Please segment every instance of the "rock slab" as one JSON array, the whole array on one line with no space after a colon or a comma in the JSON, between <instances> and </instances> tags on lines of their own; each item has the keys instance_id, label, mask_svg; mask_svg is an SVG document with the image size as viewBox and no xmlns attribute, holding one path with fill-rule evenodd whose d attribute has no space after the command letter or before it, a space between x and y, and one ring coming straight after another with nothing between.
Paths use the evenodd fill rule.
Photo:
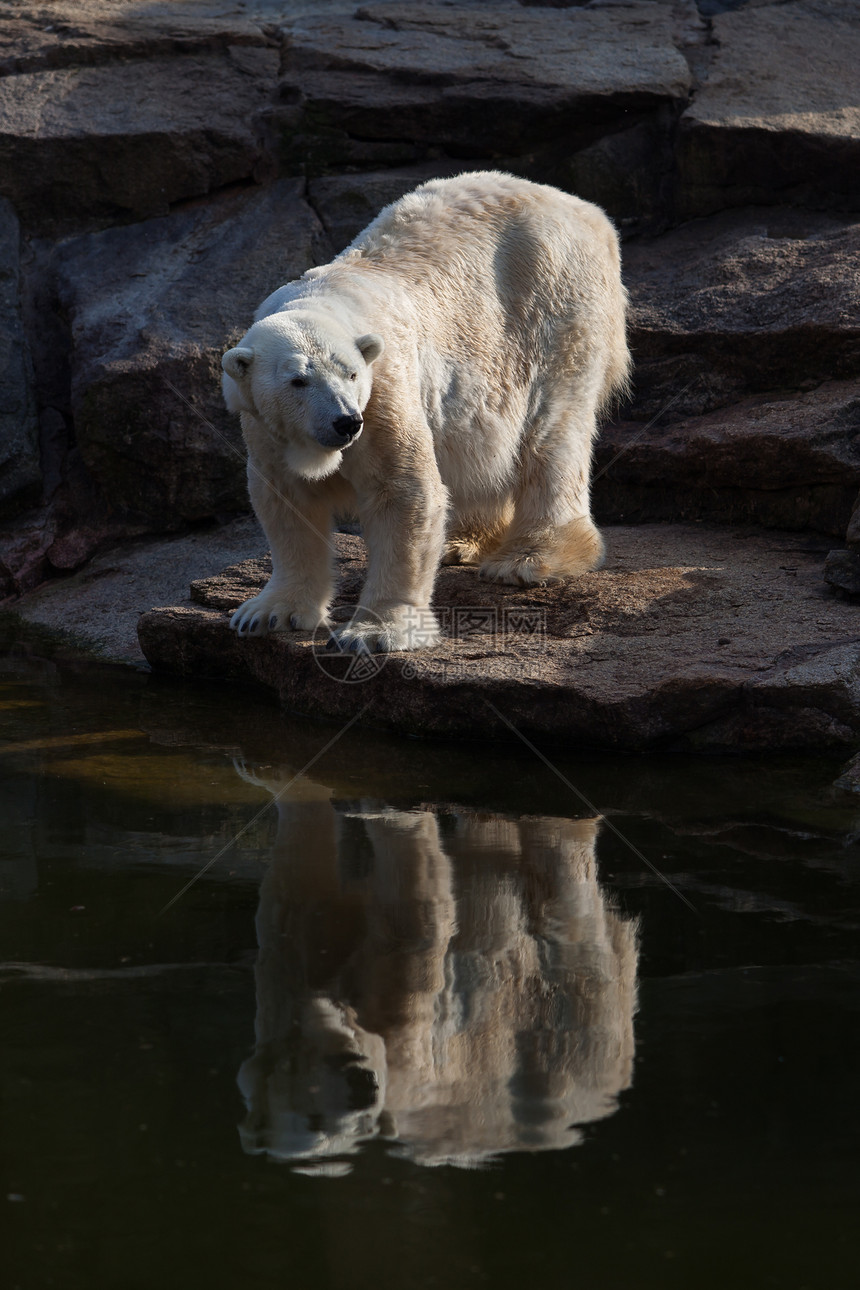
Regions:
<instances>
[{"instance_id":1,"label":"rock slab","mask_svg":"<svg viewBox=\"0 0 860 1290\"><path fill-rule=\"evenodd\" d=\"M560 139L569 151L592 142L608 129L629 123L631 116L686 99L692 80L687 62L674 45L671 7L634 2L621 8L530 12L507 5L373 4L357 8L351 17L323 12L304 15L291 24L282 65L280 96L288 108L281 112L284 160L314 174L375 160L391 164L427 158L427 148L464 158L518 155Z\"/></svg>"},{"instance_id":2,"label":"rock slab","mask_svg":"<svg viewBox=\"0 0 860 1290\"><path fill-rule=\"evenodd\" d=\"M40 231L67 227L74 219L92 218L104 223L119 218L141 218L166 213L173 202L205 194L237 181L263 178L271 174L264 141L264 116L274 91L279 60L277 50L240 47L193 56L165 57L26 72L0 79L0 193L12 201L25 227Z\"/></svg>"},{"instance_id":3,"label":"rock slab","mask_svg":"<svg viewBox=\"0 0 860 1290\"><path fill-rule=\"evenodd\" d=\"M180 604L188 601L189 582L204 576L214 560L237 561L248 547L260 543L261 533L254 517L242 517L222 527L210 526L182 535L117 544L111 550L90 560L85 568L64 579L54 579L16 601L11 610L28 624L45 628L75 649L108 661L141 666L145 663L136 634L139 616L155 598L172 597Z\"/></svg>"},{"instance_id":4,"label":"rock slab","mask_svg":"<svg viewBox=\"0 0 860 1290\"><path fill-rule=\"evenodd\" d=\"M706 213L731 205L792 200L815 205L841 205L856 209L860 203L860 99L857 88L860 53L860 11L848 0L800 2L750 8L718 15L713 20L714 59L698 92L682 117L676 149L681 182L679 205L681 217Z\"/></svg>"},{"instance_id":5,"label":"rock slab","mask_svg":"<svg viewBox=\"0 0 860 1290\"><path fill-rule=\"evenodd\" d=\"M672 420L707 412L751 393L800 388L804 383L860 376L860 223L853 219L778 207L731 211L693 221L658 238L639 240L624 247L623 272L631 296L630 342L635 362L636 417L646 419L671 408Z\"/></svg>"},{"instance_id":6,"label":"rock slab","mask_svg":"<svg viewBox=\"0 0 860 1290\"><path fill-rule=\"evenodd\" d=\"M266 686L288 709L341 722L352 718L402 733L480 738L518 733L581 748L644 750L654 748L773 750L849 747L860 739L860 620L856 606L834 599L820 581L824 551L809 551L809 540L781 533L728 532L699 526L654 526L608 529L609 561L604 569L551 589L498 588L481 582L472 569L442 569L435 598L447 635L433 650L372 658L370 666L355 668L354 656L333 656L308 633L280 634L257 640L239 639L228 627L228 612L263 585L267 567L251 560L191 588L195 605L156 609L141 616L140 645L152 667L188 677L207 677ZM355 603L365 569L361 539L338 535L342 613Z\"/></svg>"},{"instance_id":7,"label":"rock slab","mask_svg":"<svg viewBox=\"0 0 860 1290\"><path fill-rule=\"evenodd\" d=\"M621 422L605 426L596 445L593 496L596 514L603 523L628 523L659 520L698 520L827 533L841 538L845 534L860 485L860 381L826 382L808 393L779 397L756 396L702 417L647 424Z\"/></svg>"}]
</instances>

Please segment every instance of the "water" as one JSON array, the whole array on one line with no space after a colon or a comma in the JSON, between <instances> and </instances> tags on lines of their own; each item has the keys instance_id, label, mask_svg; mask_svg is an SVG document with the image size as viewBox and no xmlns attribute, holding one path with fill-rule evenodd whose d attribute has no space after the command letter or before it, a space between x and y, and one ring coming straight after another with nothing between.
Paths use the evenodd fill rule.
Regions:
<instances>
[{"instance_id":1,"label":"water","mask_svg":"<svg viewBox=\"0 0 860 1290\"><path fill-rule=\"evenodd\" d=\"M145 675L42 656L21 644L6 655L0 693L2 847L0 862L3 1287L285 1287L341 1290L484 1287L784 1287L832 1290L857 1284L857 842L860 804L831 790L839 762L580 758L546 748L554 767L607 818L596 822L580 797L525 748L433 746L350 730L301 773L338 730L285 718L252 692L185 687Z\"/></svg>"}]
</instances>

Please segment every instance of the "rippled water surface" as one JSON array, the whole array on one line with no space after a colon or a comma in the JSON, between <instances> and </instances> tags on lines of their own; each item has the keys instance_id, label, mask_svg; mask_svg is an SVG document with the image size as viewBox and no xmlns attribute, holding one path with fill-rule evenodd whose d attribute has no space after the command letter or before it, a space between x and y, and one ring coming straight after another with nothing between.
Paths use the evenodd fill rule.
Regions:
<instances>
[{"instance_id":1,"label":"rippled water surface","mask_svg":"<svg viewBox=\"0 0 860 1290\"><path fill-rule=\"evenodd\" d=\"M754 1288L836 1289L856 1285L858 1189L858 803L832 789L838 760L774 762L579 757L544 748L552 769L523 746L436 746L284 718L253 693L183 687L146 675L42 658L19 646L1 664L0 978L4 1288L293 1287L326 1290L409 1290L413 1287Z\"/></svg>"}]
</instances>

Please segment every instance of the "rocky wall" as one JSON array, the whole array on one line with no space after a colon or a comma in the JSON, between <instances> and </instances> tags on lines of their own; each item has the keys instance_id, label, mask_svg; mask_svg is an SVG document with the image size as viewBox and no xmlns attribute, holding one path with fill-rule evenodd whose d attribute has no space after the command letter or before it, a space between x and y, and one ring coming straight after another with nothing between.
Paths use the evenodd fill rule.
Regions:
<instances>
[{"instance_id":1,"label":"rocky wall","mask_svg":"<svg viewBox=\"0 0 860 1290\"><path fill-rule=\"evenodd\" d=\"M220 520L247 508L240 434L220 404L219 353L246 329L255 305L273 286L334 255L388 202L429 176L490 165L556 184L603 204L623 231L636 391L598 445L595 505L601 521L704 520L844 535L860 482L859 106L856 93L860 14L852 0L792 0L787 4L636 0L570 6L483 0L461 3L218 3L214 0L4 3L0 7L0 594L15 596L123 538Z\"/></svg>"}]
</instances>

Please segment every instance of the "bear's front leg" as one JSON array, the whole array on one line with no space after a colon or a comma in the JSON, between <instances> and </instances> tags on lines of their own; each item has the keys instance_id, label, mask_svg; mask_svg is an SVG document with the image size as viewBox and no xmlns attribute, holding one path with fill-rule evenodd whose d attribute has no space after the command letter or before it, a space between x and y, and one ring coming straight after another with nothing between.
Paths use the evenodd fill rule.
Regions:
<instances>
[{"instance_id":1,"label":"bear's front leg","mask_svg":"<svg viewBox=\"0 0 860 1290\"><path fill-rule=\"evenodd\" d=\"M231 617L230 626L241 636L262 636L274 631L299 630L314 631L319 625L331 627L328 610L334 592L333 569L334 548L331 536L332 508L324 488L316 490L298 481L280 479L271 483L271 473L249 456L248 469L249 492L255 512L270 545L273 569L270 580L261 592L238 607Z\"/></svg>"},{"instance_id":2,"label":"bear's front leg","mask_svg":"<svg viewBox=\"0 0 860 1290\"><path fill-rule=\"evenodd\" d=\"M445 539L447 499L431 449L421 452L413 443L408 464L388 462L365 487L357 489L359 513L368 554L368 572L358 609L350 622L332 633L332 647L345 650L380 652L416 650L434 645L440 637L439 623L429 605Z\"/></svg>"}]
</instances>

